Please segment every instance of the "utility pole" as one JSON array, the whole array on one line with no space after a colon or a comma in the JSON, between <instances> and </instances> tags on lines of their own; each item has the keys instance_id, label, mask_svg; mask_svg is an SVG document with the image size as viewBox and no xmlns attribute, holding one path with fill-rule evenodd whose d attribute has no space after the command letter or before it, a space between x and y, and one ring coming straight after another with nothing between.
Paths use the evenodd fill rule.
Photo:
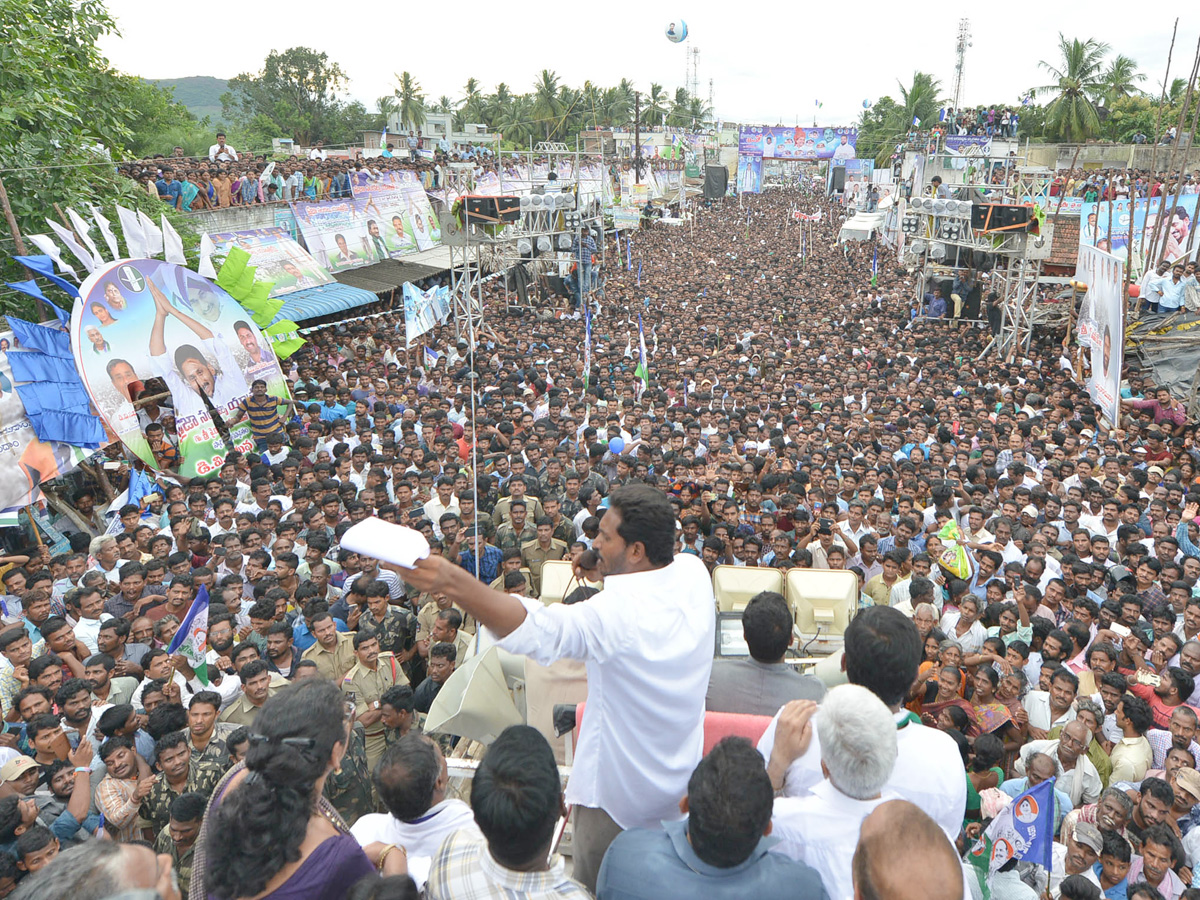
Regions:
<instances>
[{"instance_id":1,"label":"utility pole","mask_svg":"<svg viewBox=\"0 0 1200 900\"><path fill-rule=\"evenodd\" d=\"M635 92L635 183L639 185L642 171L642 150L640 142L640 92Z\"/></svg>"}]
</instances>

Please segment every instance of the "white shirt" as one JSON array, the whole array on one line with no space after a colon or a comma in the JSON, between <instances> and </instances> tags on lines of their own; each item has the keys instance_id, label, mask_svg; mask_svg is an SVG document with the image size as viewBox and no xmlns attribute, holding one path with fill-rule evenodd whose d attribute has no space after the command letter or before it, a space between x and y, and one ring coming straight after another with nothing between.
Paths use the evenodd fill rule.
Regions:
<instances>
[{"instance_id":1,"label":"white shirt","mask_svg":"<svg viewBox=\"0 0 1200 900\"><path fill-rule=\"evenodd\" d=\"M423 510L426 517L430 520L434 533L439 541L443 538L440 523L440 517L448 512L461 516L461 511L457 500L452 496L449 504L443 505L439 497L435 496L425 504Z\"/></svg>"},{"instance_id":2,"label":"white shirt","mask_svg":"<svg viewBox=\"0 0 1200 900\"><path fill-rule=\"evenodd\" d=\"M99 619L80 618L73 630L76 638L87 646L90 654L98 653L97 637L102 624L114 617L107 613L102 613Z\"/></svg>"},{"instance_id":3,"label":"white shirt","mask_svg":"<svg viewBox=\"0 0 1200 900\"><path fill-rule=\"evenodd\" d=\"M896 764L884 792L893 791L926 811L953 842L957 839L961 827L966 804L966 780L961 776L962 764L957 744L946 734L923 725L908 723L897 729L898 752ZM814 792L817 785L824 781L820 765L821 758L818 731L814 716L812 738L808 751L788 767L783 793L787 797L802 797ZM757 743L760 752L768 761L773 747L778 713ZM897 723L906 722L907 710L894 715Z\"/></svg>"},{"instance_id":4,"label":"white shirt","mask_svg":"<svg viewBox=\"0 0 1200 900\"><path fill-rule=\"evenodd\" d=\"M408 873L417 884L418 890L424 889L433 857L446 837L460 830L469 831L474 837L483 838L475 822L471 808L463 800L447 799L435 805L416 822L403 822L389 813L364 815L351 827L351 834L363 847L375 841L405 847L408 864Z\"/></svg>"},{"instance_id":5,"label":"white shirt","mask_svg":"<svg viewBox=\"0 0 1200 900\"><path fill-rule=\"evenodd\" d=\"M712 666L715 637L714 597L709 572L698 557L680 553L668 566L650 571L606 577L603 590L583 604L545 606L537 600L522 599L528 614L520 626L498 643L501 648L546 665L564 657L586 662L589 695L566 796L567 803L605 810L623 829L642 827L657 830L663 820L679 820L678 800L687 793L688 779L702 755L705 699ZM961 790L965 793L965 779L959 776Z\"/></svg>"},{"instance_id":6,"label":"white shirt","mask_svg":"<svg viewBox=\"0 0 1200 900\"><path fill-rule=\"evenodd\" d=\"M1058 724L1065 724L1075 719L1075 711L1073 707L1069 708L1067 712L1055 720L1050 709L1050 695L1048 691L1034 690L1028 692L1022 702L1028 716L1028 725L1046 731Z\"/></svg>"},{"instance_id":7,"label":"white shirt","mask_svg":"<svg viewBox=\"0 0 1200 900\"><path fill-rule=\"evenodd\" d=\"M210 145L209 156L210 161L237 161L238 157L237 153L230 145L225 144L223 150L219 144Z\"/></svg>"},{"instance_id":8,"label":"white shirt","mask_svg":"<svg viewBox=\"0 0 1200 900\"><path fill-rule=\"evenodd\" d=\"M1030 741L1022 747L1019 757L1014 763L1013 771L1018 775L1025 775L1028 758L1034 753L1039 752L1049 755L1055 762L1057 773L1055 788L1068 795L1076 808L1083 805L1097 802L1103 787L1098 771L1088 757L1084 753L1079 756L1073 769L1069 771L1064 770L1057 754L1059 745L1059 740Z\"/></svg>"},{"instance_id":9,"label":"white shirt","mask_svg":"<svg viewBox=\"0 0 1200 900\"><path fill-rule=\"evenodd\" d=\"M881 803L900 797L894 791L884 791L879 798L872 800L856 800L839 791L828 779L813 787L811 794L805 797L779 797L774 802L772 821L772 836L780 840L771 850L807 864L818 872L831 900L848 900L854 896L852 873L852 859L858 843L862 821Z\"/></svg>"},{"instance_id":10,"label":"white shirt","mask_svg":"<svg viewBox=\"0 0 1200 900\"><path fill-rule=\"evenodd\" d=\"M324 150L319 148L314 148L309 151L308 158L311 160L319 160L324 161L326 158L326 154Z\"/></svg>"}]
</instances>

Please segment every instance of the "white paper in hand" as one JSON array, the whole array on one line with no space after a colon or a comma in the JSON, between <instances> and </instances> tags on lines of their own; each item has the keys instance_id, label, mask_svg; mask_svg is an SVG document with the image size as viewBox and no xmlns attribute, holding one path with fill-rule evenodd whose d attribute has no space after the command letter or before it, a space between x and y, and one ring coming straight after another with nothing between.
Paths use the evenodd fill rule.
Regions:
<instances>
[{"instance_id":1,"label":"white paper in hand","mask_svg":"<svg viewBox=\"0 0 1200 900\"><path fill-rule=\"evenodd\" d=\"M341 548L407 568L413 568L418 560L428 558L430 550L427 540L422 533L410 528L372 517L363 520L346 531L340 542Z\"/></svg>"}]
</instances>

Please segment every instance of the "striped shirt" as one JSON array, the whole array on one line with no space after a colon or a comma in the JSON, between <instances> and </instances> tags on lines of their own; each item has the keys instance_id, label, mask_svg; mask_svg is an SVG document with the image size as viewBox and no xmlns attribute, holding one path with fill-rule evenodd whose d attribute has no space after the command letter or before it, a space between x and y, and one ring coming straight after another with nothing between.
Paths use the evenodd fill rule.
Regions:
<instances>
[{"instance_id":1,"label":"striped shirt","mask_svg":"<svg viewBox=\"0 0 1200 900\"><path fill-rule=\"evenodd\" d=\"M278 400L270 395L266 395L260 400L251 395L242 400L240 407L246 414L254 437L261 439L273 434L281 433L283 429L283 424L278 412Z\"/></svg>"}]
</instances>

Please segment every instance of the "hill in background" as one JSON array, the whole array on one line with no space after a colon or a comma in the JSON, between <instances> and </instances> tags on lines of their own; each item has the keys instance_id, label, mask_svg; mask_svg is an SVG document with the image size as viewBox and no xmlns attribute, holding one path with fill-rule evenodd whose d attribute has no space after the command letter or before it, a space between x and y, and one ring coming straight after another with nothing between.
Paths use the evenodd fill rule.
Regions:
<instances>
[{"instance_id":1,"label":"hill in background","mask_svg":"<svg viewBox=\"0 0 1200 900\"><path fill-rule=\"evenodd\" d=\"M227 80L209 76L191 76L172 79L152 79L151 83L162 88L173 89L175 100L187 107L197 118L202 119L207 115L215 123L221 119L222 108L220 97L227 89Z\"/></svg>"}]
</instances>

